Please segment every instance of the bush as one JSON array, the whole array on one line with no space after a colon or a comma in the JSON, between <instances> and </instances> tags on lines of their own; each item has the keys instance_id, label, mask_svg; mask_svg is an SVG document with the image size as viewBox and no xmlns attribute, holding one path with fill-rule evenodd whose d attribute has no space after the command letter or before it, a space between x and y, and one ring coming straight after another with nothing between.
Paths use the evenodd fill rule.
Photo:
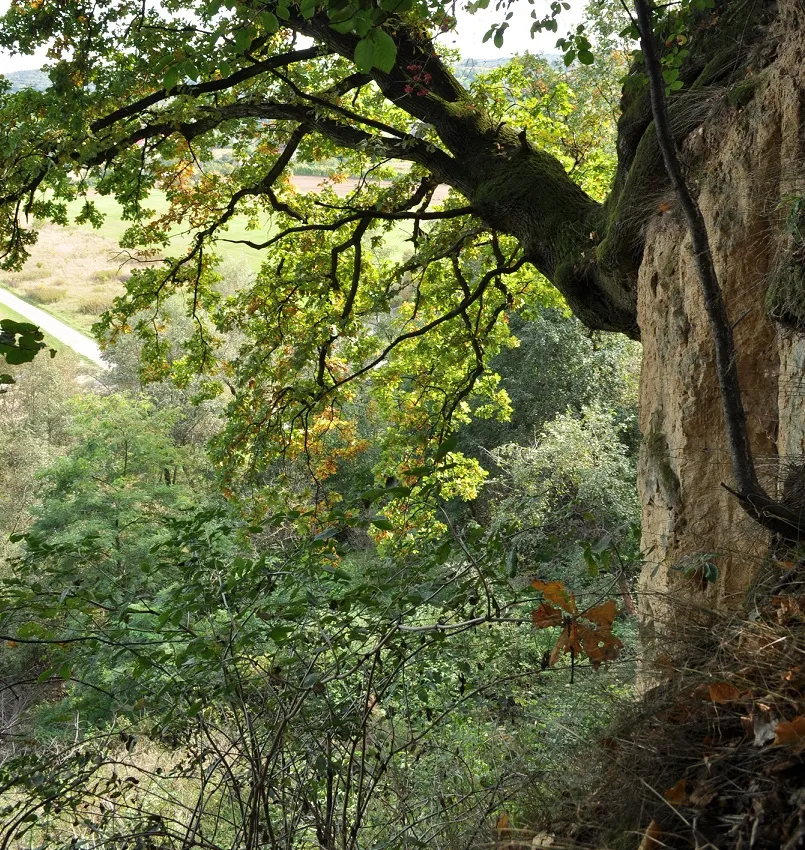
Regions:
<instances>
[{"instance_id":1,"label":"bush","mask_svg":"<svg viewBox=\"0 0 805 850\"><path fill-rule=\"evenodd\" d=\"M85 315L99 316L110 308L112 304L112 299L109 295L102 293L91 293L83 298L78 305L78 312Z\"/></svg>"},{"instance_id":2,"label":"bush","mask_svg":"<svg viewBox=\"0 0 805 850\"><path fill-rule=\"evenodd\" d=\"M100 269L93 272L90 276L91 280L98 282L108 282L118 278L118 271L114 269L105 268L107 269Z\"/></svg>"},{"instance_id":3,"label":"bush","mask_svg":"<svg viewBox=\"0 0 805 850\"><path fill-rule=\"evenodd\" d=\"M66 295L66 289L57 285L39 286L38 288L25 290L26 296L35 302L42 304L51 304L63 300Z\"/></svg>"}]
</instances>

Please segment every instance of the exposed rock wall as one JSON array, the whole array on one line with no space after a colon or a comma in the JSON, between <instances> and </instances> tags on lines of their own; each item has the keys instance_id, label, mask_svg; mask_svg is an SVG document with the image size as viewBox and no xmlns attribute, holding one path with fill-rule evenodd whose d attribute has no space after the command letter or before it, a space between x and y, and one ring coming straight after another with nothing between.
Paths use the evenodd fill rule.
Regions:
<instances>
[{"instance_id":1,"label":"exposed rock wall","mask_svg":"<svg viewBox=\"0 0 805 850\"><path fill-rule=\"evenodd\" d=\"M682 155L690 170L708 226L714 257L735 332L741 380L751 442L762 481L773 493L783 477L779 468L805 455L805 335L769 319L767 289L786 270L800 262L791 232L791 205L805 190L805 13L798 3L783 0L778 23L749 66L736 72L733 84L702 95L713 98L709 118L683 142ZM745 516L734 498L720 484L732 484L709 330L685 229L670 193L650 220L639 280L638 312L644 350L640 416L644 439L639 476L643 507L643 550L647 561L641 579L641 612L648 640L654 627L673 632L672 601L728 607L741 605L754 579L767 569L768 536ZM703 571L694 569L709 561L719 569L716 582L703 581Z\"/></svg>"}]
</instances>

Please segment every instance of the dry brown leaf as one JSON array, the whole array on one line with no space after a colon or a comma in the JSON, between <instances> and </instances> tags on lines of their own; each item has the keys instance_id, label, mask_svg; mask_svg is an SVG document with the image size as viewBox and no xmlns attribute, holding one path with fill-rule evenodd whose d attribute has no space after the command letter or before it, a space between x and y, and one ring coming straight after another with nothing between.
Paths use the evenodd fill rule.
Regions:
<instances>
[{"instance_id":1,"label":"dry brown leaf","mask_svg":"<svg viewBox=\"0 0 805 850\"><path fill-rule=\"evenodd\" d=\"M540 580L536 580L531 583L533 588L543 593L545 599L557 605L568 613L575 616L578 613L573 594L569 594L561 581L557 581L544 582Z\"/></svg>"},{"instance_id":2,"label":"dry brown leaf","mask_svg":"<svg viewBox=\"0 0 805 850\"><path fill-rule=\"evenodd\" d=\"M568 633L568 629L563 629L561 634L554 647L551 653L549 661L549 666L554 666L564 652L570 651L570 637Z\"/></svg>"},{"instance_id":3,"label":"dry brown leaf","mask_svg":"<svg viewBox=\"0 0 805 850\"><path fill-rule=\"evenodd\" d=\"M539 607L531 612L532 621L535 628L543 628L562 625L564 618L562 612L545 602L542 602Z\"/></svg>"},{"instance_id":4,"label":"dry brown leaf","mask_svg":"<svg viewBox=\"0 0 805 850\"><path fill-rule=\"evenodd\" d=\"M775 596L771 598L771 603L778 608L777 615L778 622L783 623L792 620L801 620L805 619L805 601L801 597L783 596Z\"/></svg>"},{"instance_id":5,"label":"dry brown leaf","mask_svg":"<svg viewBox=\"0 0 805 850\"><path fill-rule=\"evenodd\" d=\"M656 821L652 820L647 829L639 846L638 850L659 850L663 845L661 840L662 832L659 825Z\"/></svg>"},{"instance_id":6,"label":"dry brown leaf","mask_svg":"<svg viewBox=\"0 0 805 850\"><path fill-rule=\"evenodd\" d=\"M496 828L498 832L498 838L502 837L503 833L509 829L510 825L510 816L508 812L504 811L497 819L496 824Z\"/></svg>"},{"instance_id":7,"label":"dry brown leaf","mask_svg":"<svg viewBox=\"0 0 805 850\"><path fill-rule=\"evenodd\" d=\"M594 669L598 669L602 662L612 660L618 657L620 649L624 646L622 641L618 638L607 628L593 629L579 625L578 632L584 651L590 660Z\"/></svg>"},{"instance_id":8,"label":"dry brown leaf","mask_svg":"<svg viewBox=\"0 0 805 850\"><path fill-rule=\"evenodd\" d=\"M541 832L534 835L531 841L531 846L537 850L542 850L542 848L549 848L554 846L555 842L554 836L545 832Z\"/></svg>"},{"instance_id":9,"label":"dry brown leaf","mask_svg":"<svg viewBox=\"0 0 805 850\"><path fill-rule=\"evenodd\" d=\"M805 717L801 716L797 716L791 721L779 721L776 727L774 741L774 745L782 745L793 746L797 748L805 748Z\"/></svg>"},{"instance_id":10,"label":"dry brown leaf","mask_svg":"<svg viewBox=\"0 0 805 850\"><path fill-rule=\"evenodd\" d=\"M700 782L689 795L690 804L699 808L706 807L717 795L717 791L713 783L707 782Z\"/></svg>"},{"instance_id":11,"label":"dry brown leaf","mask_svg":"<svg viewBox=\"0 0 805 850\"><path fill-rule=\"evenodd\" d=\"M673 677L676 673L676 667L671 657L666 654L662 654L655 657L651 665L657 670L669 677Z\"/></svg>"},{"instance_id":12,"label":"dry brown leaf","mask_svg":"<svg viewBox=\"0 0 805 850\"><path fill-rule=\"evenodd\" d=\"M617 614L617 607L614 600L609 600L601 604L590 608L581 615L592 622L602 627L610 628Z\"/></svg>"},{"instance_id":13,"label":"dry brown leaf","mask_svg":"<svg viewBox=\"0 0 805 850\"><path fill-rule=\"evenodd\" d=\"M670 788L665 791L663 795L665 800L672 805L687 805L689 802L689 797L687 791L687 780L683 778Z\"/></svg>"},{"instance_id":14,"label":"dry brown leaf","mask_svg":"<svg viewBox=\"0 0 805 850\"><path fill-rule=\"evenodd\" d=\"M709 685L709 694L710 700L714 703L722 703L734 701L740 698L741 694L739 690L733 685L727 682L716 682Z\"/></svg>"}]
</instances>

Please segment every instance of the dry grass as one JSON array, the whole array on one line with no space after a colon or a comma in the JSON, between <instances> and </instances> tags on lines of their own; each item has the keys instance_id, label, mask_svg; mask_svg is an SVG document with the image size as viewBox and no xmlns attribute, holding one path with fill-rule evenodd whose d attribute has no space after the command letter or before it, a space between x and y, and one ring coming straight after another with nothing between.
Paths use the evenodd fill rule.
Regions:
<instances>
[{"instance_id":1,"label":"dry grass","mask_svg":"<svg viewBox=\"0 0 805 850\"><path fill-rule=\"evenodd\" d=\"M113 299L107 292L101 291L95 291L82 298L77 307L79 313L83 315L95 317L100 315L111 307Z\"/></svg>"},{"instance_id":2,"label":"dry grass","mask_svg":"<svg viewBox=\"0 0 805 850\"><path fill-rule=\"evenodd\" d=\"M26 287L24 291L25 296L36 303L43 305L53 304L63 300L67 294L67 290L63 285L59 285L62 281L54 282L53 284L47 283L32 288Z\"/></svg>"},{"instance_id":3,"label":"dry grass","mask_svg":"<svg viewBox=\"0 0 805 850\"><path fill-rule=\"evenodd\" d=\"M127 264L116 258L120 250L113 239L87 229L43 224L36 244L32 246L30 258L20 273L0 273L0 285L8 286L35 303L48 306L50 312L82 331L88 332L99 317L124 290L122 280L131 273Z\"/></svg>"},{"instance_id":4,"label":"dry grass","mask_svg":"<svg viewBox=\"0 0 805 850\"><path fill-rule=\"evenodd\" d=\"M685 635L675 634L674 652L656 658L656 675L666 680L649 691L604 739L590 744L571 762L550 796L536 802L532 822L540 825L532 844L527 834L510 845L605 848L744 850L775 848L791 850L805 846L805 584L796 579L784 590L771 591L749 618L729 618L702 611Z\"/></svg>"}]
</instances>

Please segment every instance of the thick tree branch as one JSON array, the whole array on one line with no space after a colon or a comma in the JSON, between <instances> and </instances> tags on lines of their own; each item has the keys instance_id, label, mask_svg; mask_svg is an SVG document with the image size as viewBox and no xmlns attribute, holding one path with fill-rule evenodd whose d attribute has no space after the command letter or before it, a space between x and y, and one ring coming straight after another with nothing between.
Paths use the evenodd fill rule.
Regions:
<instances>
[{"instance_id":1,"label":"thick tree branch","mask_svg":"<svg viewBox=\"0 0 805 850\"><path fill-rule=\"evenodd\" d=\"M224 91L269 71L298 62L313 59L326 54L319 46L278 55L243 68L222 79L190 85L177 85L169 91L163 88L139 100L118 109L91 124L91 130L96 134L120 121L141 114L147 109L171 97L183 96L196 98L206 94Z\"/></svg>"}]
</instances>

